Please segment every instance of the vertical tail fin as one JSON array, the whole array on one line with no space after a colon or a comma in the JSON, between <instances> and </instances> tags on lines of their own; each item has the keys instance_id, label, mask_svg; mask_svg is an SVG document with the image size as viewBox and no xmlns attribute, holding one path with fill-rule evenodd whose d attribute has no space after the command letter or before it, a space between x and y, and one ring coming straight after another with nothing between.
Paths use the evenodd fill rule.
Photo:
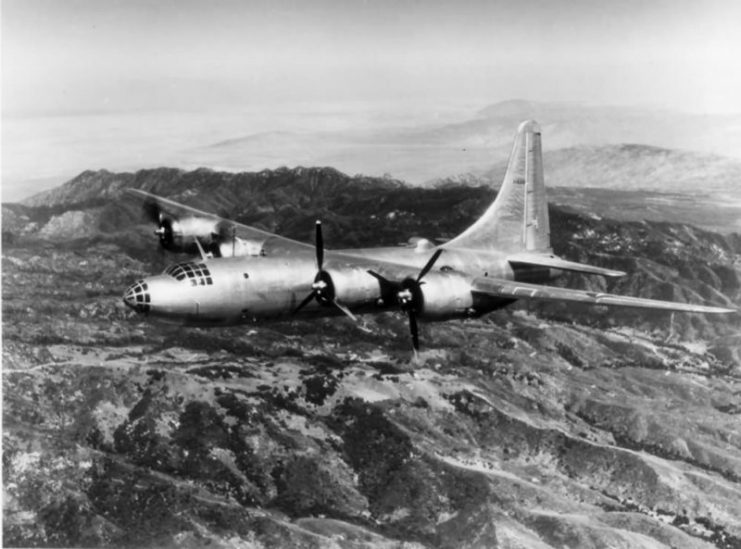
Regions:
<instances>
[{"instance_id":1,"label":"vertical tail fin","mask_svg":"<svg viewBox=\"0 0 741 549\"><path fill-rule=\"evenodd\" d=\"M543 252L550 251L550 230L542 161L541 132L539 125L534 121L525 121L518 127L504 180L495 200L479 220L458 236L447 243L447 246L470 249L511 251L534 251Z\"/></svg>"}]
</instances>

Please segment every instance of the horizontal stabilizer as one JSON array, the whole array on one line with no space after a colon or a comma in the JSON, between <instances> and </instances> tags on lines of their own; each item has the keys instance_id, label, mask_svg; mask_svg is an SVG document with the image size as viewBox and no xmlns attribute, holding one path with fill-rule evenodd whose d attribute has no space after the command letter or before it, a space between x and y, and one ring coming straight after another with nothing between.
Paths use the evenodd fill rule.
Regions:
<instances>
[{"instance_id":1,"label":"horizontal stabilizer","mask_svg":"<svg viewBox=\"0 0 741 549\"><path fill-rule=\"evenodd\" d=\"M672 311L716 314L738 312L734 309L647 299L571 289L538 285L485 277L475 278L472 284L472 291L490 296L511 299L516 299L573 302L595 305L617 306Z\"/></svg>"},{"instance_id":2,"label":"horizontal stabilizer","mask_svg":"<svg viewBox=\"0 0 741 549\"><path fill-rule=\"evenodd\" d=\"M565 260L555 256L549 255L523 254L508 256L507 260L514 266L520 265L537 266L584 273L601 275L609 277L618 277L623 276L627 273L620 271L612 270Z\"/></svg>"}]
</instances>

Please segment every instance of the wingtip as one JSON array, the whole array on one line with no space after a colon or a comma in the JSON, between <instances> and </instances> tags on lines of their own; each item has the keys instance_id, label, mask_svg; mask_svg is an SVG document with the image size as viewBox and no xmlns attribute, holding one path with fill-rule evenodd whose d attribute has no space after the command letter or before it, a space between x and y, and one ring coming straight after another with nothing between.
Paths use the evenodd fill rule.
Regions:
<instances>
[{"instance_id":1,"label":"wingtip","mask_svg":"<svg viewBox=\"0 0 741 549\"><path fill-rule=\"evenodd\" d=\"M741 313L741 310L736 308L720 307L704 305L690 305L691 308L685 310L684 312L691 312L703 314L737 314Z\"/></svg>"},{"instance_id":2,"label":"wingtip","mask_svg":"<svg viewBox=\"0 0 741 549\"><path fill-rule=\"evenodd\" d=\"M741 314L741 310L740 310L736 308L714 308L718 310L712 312L719 314Z\"/></svg>"}]
</instances>

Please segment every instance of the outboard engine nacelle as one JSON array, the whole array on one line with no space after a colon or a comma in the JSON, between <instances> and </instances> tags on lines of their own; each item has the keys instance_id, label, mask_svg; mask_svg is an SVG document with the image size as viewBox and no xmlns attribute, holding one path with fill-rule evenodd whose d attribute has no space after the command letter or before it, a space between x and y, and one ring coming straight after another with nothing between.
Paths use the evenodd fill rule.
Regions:
<instances>
[{"instance_id":1,"label":"outboard engine nacelle","mask_svg":"<svg viewBox=\"0 0 741 549\"><path fill-rule=\"evenodd\" d=\"M176 253L182 253L196 255L199 251L196 240L200 243L203 249L217 255L219 243L223 241L228 228L222 220L206 217L190 215L179 217L169 213L161 207L159 203L153 200L149 200L143 204L144 214L147 220L156 224L157 229L153 232L158 238L160 246L164 249Z\"/></svg>"},{"instance_id":2,"label":"outboard engine nacelle","mask_svg":"<svg viewBox=\"0 0 741 549\"><path fill-rule=\"evenodd\" d=\"M218 236L218 222L207 218L190 217L181 219L169 216L163 215L159 218L158 227L155 232L159 239L160 244L164 249L177 253L187 253L194 254L199 252L195 242L197 238L205 249L211 249L216 243Z\"/></svg>"}]
</instances>

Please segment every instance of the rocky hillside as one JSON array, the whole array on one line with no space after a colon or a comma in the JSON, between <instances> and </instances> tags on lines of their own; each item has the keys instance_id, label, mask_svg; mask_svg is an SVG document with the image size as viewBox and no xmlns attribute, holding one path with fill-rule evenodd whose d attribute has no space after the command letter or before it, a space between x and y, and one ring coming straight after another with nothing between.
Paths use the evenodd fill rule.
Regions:
<instances>
[{"instance_id":1,"label":"rocky hillside","mask_svg":"<svg viewBox=\"0 0 741 549\"><path fill-rule=\"evenodd\" d=\"M3 206L3 383L4 545L11 546L233 547L740 547L741 445L737 431L741 405L741 327L738 316L719 322L702 317L548 307L514 307L478 320L422 325L422 361L412 364L404 318L391 313L368 319L369 333L342 319L213 330L161 327L132 314L119 302L123 287L162 264L151 229L140 226L137 206L117 201L119 189L130 184L308 241L315 217L325 218L327 243L333 247L402 242L411 236L448 237L465 227L488 205L494 193L487 187L408 188L395 181L350 178L334 170L300 169L232 175L206 171L151 170L134 174L87 173L31 204ZM610 221L553 207L551 214L556 251L569 258L632 271L631 276L606 286L603 279L572 277L561 282L646 296L739 305L741 236L722 236L681 224Z\"/></svg>"}]
</instances>

